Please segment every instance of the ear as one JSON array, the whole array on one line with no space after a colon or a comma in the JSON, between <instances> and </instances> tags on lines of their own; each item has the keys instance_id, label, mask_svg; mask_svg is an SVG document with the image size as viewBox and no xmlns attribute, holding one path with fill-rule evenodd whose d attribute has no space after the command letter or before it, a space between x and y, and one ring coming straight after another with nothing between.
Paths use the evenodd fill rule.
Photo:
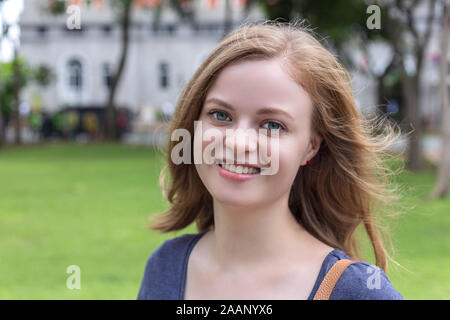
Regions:
<instances>
[{"instance_id":1,"label":"ear","mask_svg":"<svg viewBox=\"0 0 450 320\"><path fill-rule=\"evenodd\" d=\"M323 139L320 135L316 133L312 133L310 140L309 146L305 159L305 161L311 160L316 155L319 150L322 143Z\"/></svg>"}]
</instances>

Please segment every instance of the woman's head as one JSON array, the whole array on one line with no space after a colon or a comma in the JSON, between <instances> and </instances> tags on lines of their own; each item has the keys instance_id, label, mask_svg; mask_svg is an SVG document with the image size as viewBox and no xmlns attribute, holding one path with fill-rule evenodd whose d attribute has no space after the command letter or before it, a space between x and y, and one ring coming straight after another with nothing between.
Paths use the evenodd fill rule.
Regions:
<instances>
[{"instance_id":1,"label":"woman's head","mask_svg":"<svg viewBox=\"0 0 450 320\"><path fill-rule=\"evenodd\" d=\"M269 168L274 170L263 175L257 174L247 181L236 181L225 174L221 174L222 170L214 163L210 164L205 161L195 165L202 182L215 200L223 204L243 207L254 206L264 207L269 203L278 202L282 197L287 201L294 179L302 163L312 158L318 150L322 139L311 131L311 119L313 104L307 92L283 70L289 68L283 56L266 59L245 59L227 66L223 69L207 92L199 118L202 125L197 127L195 138L201 140L208 130L215 130L219 133L216 139L211 142L207 137L203 139L203 151L209 146L215 150L222 149L223 156L214 155L215 160L224 160L228 163L239 164L253 164L260 168ZM269 155L267 164L262 165L263 155ZM275 139L274 132L278 132L277 143L271 143L271 139ZM251 163L252 157L257 160Z\"/></svg>"},{"instance_id":2,"label":"woman's head","mask_svg":"<svg viewBox=\"0 0 450 320\"><path fill-rule=\"evenodd\" d=\"M151 228L166 231L181 229L195 221L200 231L213 226L212 197L219 201L248 206L258 205L286 196L292 213L298 222L315 237L331 246L343 249L354 258L359 258L355 232L358 225L363 224L374 248L377 265L386 268L386 252L377 231L374 213L374 200L386 201L389 197L385 182L377 179L386 177L380 156L393 136L393 130L387 126L388 134L381 139L371 135L372 128L360 116L354 100L350 76L329 51L305 29L294 24L270 23L245 25L231 33L215 48L198 69L184 90L178 102L169 130L167 164L172 180L165 195L172 206ZM259 176L243 184L221 179L214 164L194 164L194 151L189 164L176 164L171 160L172 151L178 141L171 141L171 133L176 129L188 129L194 146L194 123L201 119L203 128L226 129L274 129L279 130L279 169L275 175ZM258 115L258 111L267 107L284 110L288 115L272 114ZM225 139L224 147L234 149L235 145ZM225 108L218 100L232 106L235 111ZM251 143L247 143L246 154L252 154ZM269 183L261 184L259 178ZM310 159L312 164L303 166Z\"/></svg>"}]
</instances>

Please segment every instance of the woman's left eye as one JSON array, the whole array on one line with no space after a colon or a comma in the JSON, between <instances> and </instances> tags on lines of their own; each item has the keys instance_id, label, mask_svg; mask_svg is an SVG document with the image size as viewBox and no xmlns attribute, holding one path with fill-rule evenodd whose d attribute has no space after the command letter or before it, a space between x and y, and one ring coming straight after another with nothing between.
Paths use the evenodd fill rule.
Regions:
<instances>
[{"instance_id":1,"label":"woman's left eye","mask_svg":"<svg viewBox=\"0 0 450 320\"><path fill-rule=\"evenodd\" d=\"M285 128L280 123L272 121L268 121L264 124L272 124L276 126L271 128L269 127L268 129L272 131L273 130L285 130Z\"/></svg>"}]
</instances>

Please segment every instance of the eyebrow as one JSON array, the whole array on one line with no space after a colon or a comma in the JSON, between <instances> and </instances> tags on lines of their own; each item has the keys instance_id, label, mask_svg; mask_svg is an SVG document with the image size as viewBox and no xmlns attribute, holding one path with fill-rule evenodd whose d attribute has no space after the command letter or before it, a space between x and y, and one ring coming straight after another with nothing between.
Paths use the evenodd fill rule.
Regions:
<instances>
[{"instance_id":1,"label":"eyebrow","mask_svg":"<svg viewBox=\"0 0 450 320\"><path fill-rule=\"evenodd\" d=\"M277 108L269 107L263 107L256 112L257 115L270 114L278 114L283 115L294 121L294 118L287 112L283 110ZM217 98L210 98L205 101L205 104L211 103L215 103L220 105L233 111L235 111L235 108L229 104Z\"/></svg>"}]
</instances>

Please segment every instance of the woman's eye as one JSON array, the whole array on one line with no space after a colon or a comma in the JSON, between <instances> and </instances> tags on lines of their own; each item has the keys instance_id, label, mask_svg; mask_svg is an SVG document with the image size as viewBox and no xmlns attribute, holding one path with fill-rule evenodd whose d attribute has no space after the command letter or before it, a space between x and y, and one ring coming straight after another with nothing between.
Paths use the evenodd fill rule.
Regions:
<instances>
[{"instance_id":1,"label":"woman's eye","mask_svg":"<svg viewBox=\"0 0 450 320\"><path fill-rule=\"evenodd\" d=\"M269 124L269 126L267 129L269 129L270 131L277 130L281 130L279 129L285 130L285 129L280 123L272 121L269 121L264 124ZM270 126L271 123L272 126Z\"/></svg>"},{"instance_id":2,"label":"woman's eye","mask_svg":"<svg viewBox=\"0 0 450 320\"><path fill-rule=\"evenodd\" d=\"M213 115L215 119L219 120L220 121L225 121L228 117L226 113L219 111L211 111L213 112L209 112L208 114ZM217 116L214 116L215 115Z\"/></svg>"},{"instance_id":3,"label":"woman's eye","mask_svg":"<svg viewBox=\"0 0 450 320\"><path fill-rule=\"evenodd\" d=\"M221 121L227 121L227 119L230 119L231 120L228 115L224 112L220 111L210 111L212 112L208 112L208 114L213 116L216 120ZM269 124L269 128L266 129L269 129L270 131L281 130L286 130L285 127L281 124L277 122L273 121L268 121L263 125Z\"/></svg>"}]
</instances>

